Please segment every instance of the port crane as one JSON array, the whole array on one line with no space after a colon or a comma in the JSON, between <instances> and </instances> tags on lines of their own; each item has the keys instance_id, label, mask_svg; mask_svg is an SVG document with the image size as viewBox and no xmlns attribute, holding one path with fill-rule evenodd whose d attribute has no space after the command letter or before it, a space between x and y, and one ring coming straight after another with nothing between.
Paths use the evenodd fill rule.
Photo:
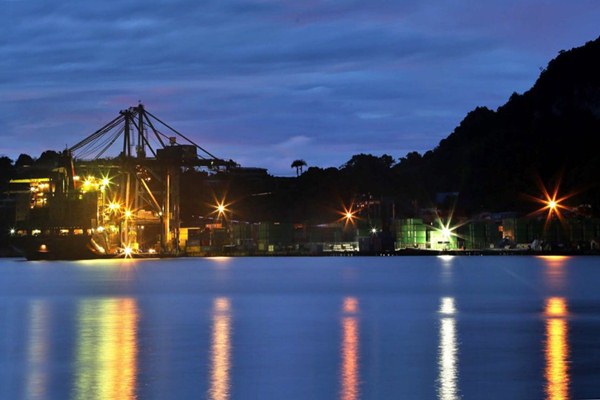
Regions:
<instances>
[{"instance_id":1,"label":"port crane","mask_svg":"<svg viewBox=\"0 0 600 400\"><path fill-rule=\"evenodd\" d=\"M146 228L150 226L159 226L160 252L164 254L177 254L179 250L180 206L180 175L183 168L203 167L214 171L236 166L235 162L220 159L150 112L141 104L120 111L118 116L79 142L65 150L70 165L67 169L67 186L70 191L91 189L98 191L98 210L95 229L105 229L105 225L119 216L118 236L121 248L137 248ZM78 174L74 173L76 165Z\"/></svg>"}]
</instances>

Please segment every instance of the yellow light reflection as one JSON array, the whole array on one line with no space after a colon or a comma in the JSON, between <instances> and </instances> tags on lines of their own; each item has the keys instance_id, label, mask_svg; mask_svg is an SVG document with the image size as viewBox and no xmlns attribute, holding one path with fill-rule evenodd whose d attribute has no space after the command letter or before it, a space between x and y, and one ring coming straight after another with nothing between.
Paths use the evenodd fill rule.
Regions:
<instances>
[{"instance_id":1,"label":"yellow light reflection","mask_svg":"<svg viewBox=\"0 0 600 400\"><path fill-rule=\"evenodd\" d=\"M454 316L456 310L454 298L448 297L441 298L439 313L443 315L440 321L439 336L438 363L438 398L441 400L450 400L459 399L458 376L459 372L458 365L458 346L456 320Z\"/></svg>"},{"instance_id":2,"label":"yellow light reflection","mask_svg":"<svg viewBox=\"0 0 600 400\"><path fill-rule=\"evenodd\" d=\"M209 392L209 398L213 400L224 400L229 399L230 395L231 344L231 308L230 299L223 297L215 299L213 305L213 320L211 350L211 376Z\"/></svg>"},{"instance_id":3,"label":"yellow light reflection","mask_svg":"<svg viewBox=\"0 0 600 400\"><path fill-rule=\"evenodd\" d=\"M50 333L48 327L48 313L47 304L39 300L36 300L31 302L30 311L30 320L28 344L28 360L26 394L26 399L42 399L47 397L48 376L44 369L44 365L48 362L49 354L48 347L48 334Z\"/></svg>"},{"instance_id":4,"label":"yellow light reflection","mask_svg":"<svg viewBox=\"0 0 600 400\"><path fill-rule=\"evenodd\" d=\"M359 335L360 335L357 315L358 309L358 300L353 297L345 297L343 305L342 329L341 364L341 386L340 399L345 400L355 400L360 398L359 385Z\"/></svg>"},{"instance_id":5,"label":"yellow light reflection","mask_svg":"<svg viewBox=\"0 0 600 400\"><path fill-rule=\"evenodd\" d=\"M546 324L546 346L545 350L546 358L546 366L545 375L547 384L546 391L549 400L564 400L569 398L569 388L570 380L568 366L569 353L568 336L568 328L567 321L564 317L568 316L567 302L564 298L553 297L546 300L545 314L548 318Z\"/></svg>"},{"instance_id":6,"label":"yellow light reflection","mask_svg":"<svg viewBox=\"0 0 600 400\"><path fill-rule=\"evenodd\" d=\"M73 398L78 399L96 399L100 400L117 399L136 399L137 353L137 327L138 313L135 299L126 298L124 299L95 299L82 301L79 307L78 318L79 325L76 369L76 380Z\"/></svg>"}]
</instances>

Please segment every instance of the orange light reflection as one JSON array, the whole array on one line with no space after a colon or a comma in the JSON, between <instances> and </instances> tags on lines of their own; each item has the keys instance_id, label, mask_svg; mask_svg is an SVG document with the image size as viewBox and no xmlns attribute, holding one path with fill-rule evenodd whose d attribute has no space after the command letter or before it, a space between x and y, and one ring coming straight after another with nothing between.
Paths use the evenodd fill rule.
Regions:
<instances>
[{"instance_id":1,"label":"orange light reflection","mask_svg":"<svg viewBox=\"0 0 600 400\"><path fill-rule=\"evenodd\" d=\"M568 366L569 351L568 338L568 328L567 321L564 317L568 316L567 302L564 298L553 297L548 299L546 303L545 314L548 318L546 325L546 346L545 350L546 358L546 366L545 375L547 384L546 389L547 395L549 400L565 400L569 398L569 388L570 380Z\"/></svg>"},{"instance_id":2,"label":"orange light reflection","mask_svg":"<svg viewBox=\"0 0 600 400\"><path fill-rule=\"evenodd\" d=\"M563 267L569 259L570 258L569 256L557 255L541 255L543 256L538 256L536 257L542 260L543 260L544 264L550 267Z\"/></svg>"},{"instance_id":3,"label":"orange light reflection","mask_svg":"<svg viewBox=\"0 0 600 400\"><path fill-rule=\"evenodd\" d=\"M567 262L570 257L566 256L560 256L540 256L536 257L541 260L545 266L544 271L544 278L551 289L558 291L563 290L567 282L567 271L568 273Z\"/></svg>"},{"instance_id":4,"label":"orange light reflection","mask_svg":"<svg viewBox=\"0 0 600 400\"><path fill-rule=\"evenodd\" d=\"M342 360L341 369L341 385L340 400L355 400L360 397L359 386L359 330L358 319L355 315L358 310L358 300L353 297L344 298L343 311L346 315L342 319L342 337L341 356Z\"/></svg>"},{"instance_id":5,"label":"orange light reflection","mask_svg":"<svg viewBox=\"0 0 600 400\"><path fill-rule=\"evenodd\" d=\"M215 299L213 303L213 320L211 350L211 375L210 386L208 394L210 399L215 400L224 400L229 399L230 395L231 344L231 317L230 313L231 307L229 298L220 297Z\"/></svg>"}]
</instances>

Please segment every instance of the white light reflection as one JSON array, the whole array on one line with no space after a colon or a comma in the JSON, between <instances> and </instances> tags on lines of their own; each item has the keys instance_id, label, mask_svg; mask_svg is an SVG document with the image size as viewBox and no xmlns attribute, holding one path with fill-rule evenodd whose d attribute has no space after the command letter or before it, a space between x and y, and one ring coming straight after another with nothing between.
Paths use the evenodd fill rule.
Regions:
<instances>
[{"instance_id":1,"label":"white light reflection","mask_svg":"<svg viewBox=\"0 0 600 400\"><path fill-rule=\"evenodd\" d=\"M456 312L455 304L454 302L454 298L449 297L445 297L441 299L440 309L439 312L440 314L449 315L454 315Z\"/></svg>"},{"instance_id":2,"label":"white light reflection","mask_svg":"<svg viewBox=\"0 0 600 400\"><path fill-rule=\"evenodd\" d=\"M30 322L28 342L28 361L27 386L26 385L27 394L26 399L41 399L47 397L48 376L44 370L44 366L48 361L48 337L49 332L48 325L48 308L46 303L40 300L31 301L30 310Z\"/></svg>"},{"instance_id":3,"label":"white light reflection","mask_svg":"<svg viewBox=\"0 0 600 400\"><path fill-rule=\"evenodd\" d=\"M454 316L456 312L455 300L451 297L445 297L441 299L439 313L441 314L439 336L438 365L439 372L438 381L438 398L441 400L450 400L459 399L458 378L458 345L456 324L456 320Z\"/></svg>"},{"instance_id":4,"label":"white light reflection","mask_svg":"<svg viewBox=\"0 0 600 400\"><path fill-rule=\"evenodd\" d=\"M215 400L224 400L229 399L230 395L231 344L231 308L230 299L223 297L219 297L214 300L213 305L213 319L211 349L211 371L210 386L208 394L210 399Z\"/></svg>"},{"instance_id":5,"label":"white light reflection","mask_svg":"<svg viewBox=\"0 0 600 400\"><path fill-rule=\"evenodd\" d=\"M359 304L357 299L353 297L346 297L343 304L342 331L341 358L341 385L340 400L356 400L360 398L359 385L359 335L360 335L357 316Z\"/></svg>"},{"instance_id":6,"label":"white light reflection","mask_svg":"<svg viewBox=\"0 0 600 400\"><path fill-rule=\"evenodd\" d=\"M441 280L444 285L451 285L453 278L453 265L455 256L451 255L438 255L437 257L441 262Z\"/></svg>"},{"instance_id":7,"label":"white light reflection","mask_svg":"<svg viewBox=\"0 0 600 400\"><path fill-rule=\"evenodd\" d=\"M451 261L455 258L454 257L453 255L438 255L437 257L442 260L443 265L447 265L447 266L451 265Z\"/></svg>"}]
</instances>

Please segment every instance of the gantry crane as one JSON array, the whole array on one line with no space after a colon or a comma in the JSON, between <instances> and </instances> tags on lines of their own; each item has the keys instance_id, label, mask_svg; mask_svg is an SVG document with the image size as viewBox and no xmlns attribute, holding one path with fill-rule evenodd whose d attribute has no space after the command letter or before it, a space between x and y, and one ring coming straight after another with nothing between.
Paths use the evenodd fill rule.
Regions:
<instances>
[{"instance_id":1,"label":"gantry crane","mask_svg":"<svg viewBox=\"0 0 600 400\"><path fill-rule=\"evenodd\" d=\"M71 163L66 183L70 190L85 190L85 184L89 185L99 193L98 211L95 226L103 230L106 221L119 217L119 245L124 248L139 244L140 232L149 224L160 224L160 251L164 254L174 254L178 252L180 217L180 175L183 168L205 167L212 170L225 169L237 164L218 158L151 113L141 104L119 112L118 116L84 139L66 150ZM119 154L110 156L116 150ZM76 165L79 175L74 172Z\"/></svg>"}]
</instances>

